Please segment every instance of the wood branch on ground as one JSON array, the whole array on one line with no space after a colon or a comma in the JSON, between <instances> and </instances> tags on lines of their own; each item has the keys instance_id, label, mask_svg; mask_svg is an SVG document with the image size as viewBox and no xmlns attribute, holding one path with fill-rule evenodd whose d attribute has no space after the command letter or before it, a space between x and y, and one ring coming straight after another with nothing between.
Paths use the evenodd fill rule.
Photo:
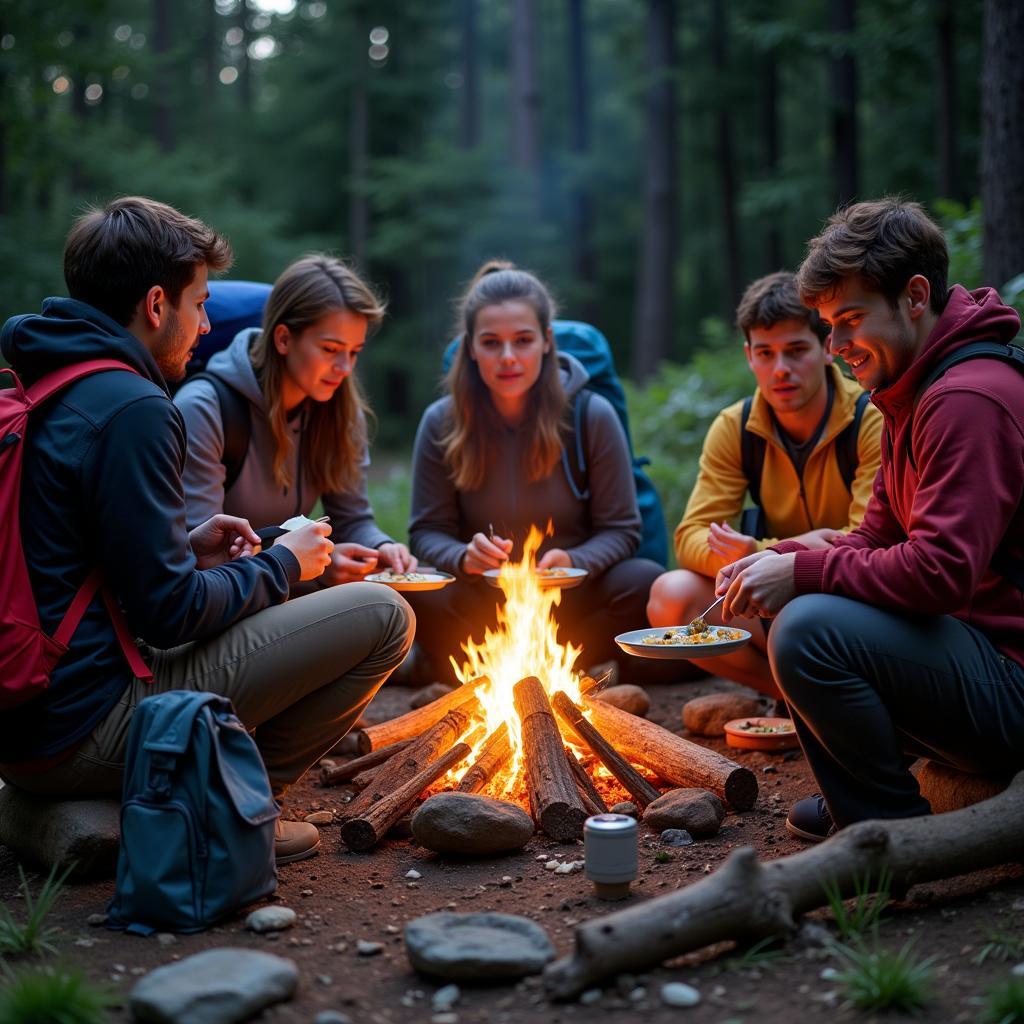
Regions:
<instances>
[{"instance_id":1,"label":"wood branch on ground","mask_svg":"<svg viewBox=\"0 0 1024 1024\"><path fill-rule=\"evenodd\" d=\"M484 789L498 771L507 764L511 755L511 744L509 739L507 723L503 723L488 736L478 757L463 776L456 788L457 791L467 793L477 793Z\"/></svg>"},{"instance_id":2,"label":"wood branch on ground","mask_svg":"<svg viewBox=\"0 0 1024 1024\"><path fill-rule=\"evenodd\" d=\"M565 759L561 734L542 683L535 676L528 676L517 683L513 690L514 703L521 722L523 752L526 769L526 782L535 818L540 828L550 837L562 841L581 838L587 813L579 794L575 780Z\"/></svg>"},{"instance_id":3,"label":"wood branch on ground","mask_svg":"<svg viewBox=\"0 0 1024 1024\"><path fill-rule=\"evenodd\" d=\"M409 746L414 741L410 739L391 744L354 759L343 765L321 768L320 779L322 785L329 786L338 785L351 780L365 770L375 768L381 765L397 753Z\"/></svg>"},{"instance_id":4,"label":"wood branch on ground","mask_svg":"<svg viewBox=\"0 0 1024 1024\"><path fill-rule=\"evenodd\" d=\"M565 692L560 690L553 696L552 706L564 722L597 757L635 800L642 809L660 797L661 793L633 768L629 763L605 738L594 725L586 720L581 711Z\"/></svg>"},{"instance_id":5,"label":"wood branch on ground","mask_svg":"<svg viewBox=\"0 0 1024 1024\"><path fill-rule=\"evenodd\" d=\"M643 972L669 959L723 940L749 941L792 932L798 916L828 903L825 886L835 886L844 898L854 894L857 885L876 885L883 872L891 873L893 891L907 890L910 886L1021 860L1024 849L1024 771L1003 793L964 809L943 814L904 819L864 821L848 827L821 844L801 852L761 864L750 846L735 850L716 873L688 887L576 926L574 953L547 966L544 985L552 998L568 999L616 974Z\"/></svg>"},{"instance_id":6,"label":"wood branch on ground","mask_svg":"<svg viewBox=\"0 0 1024 1024\"><path fill-rule=\"evenodd\" d=\"M473 698L477 689L489 683L488 677L482 676L458 687L437 700L396 718L353 732L358 741L360 754L365 754L401 741L418 737L443 717L446 713Z\"/></svg>"},{"instance_id":7,"label":"wood branch on ground","mask_svg":"<svg viewBox=\"0 0 1024 1024\"><path fill-rule=\"evenodd\" d=\"M581 799L589 815L607 813L608 809L606 804L586 770L577 758L573 751L565 747L566 760L575 779Z\"/></svg>"},{"instance_id":8,"label":"wood branch on ground","mask_svg":"<svg viewBox=\"0 0 1024 1024\"><path fill-rule=\"evenodd\" d=\"M451 709L414 742L376 769L371 783L340 812L343 819L361 817L373 804L391 794L458 741L467 731L473 718L481 712L479 699L473 697L459 706Z\"/></svg>"},{"instance_id":9,"label":"wood branch on ground","mask_svg":"<svg viewBox=\"0 0 1024 1024\"><path fill-rule=\"evenodd\" d=\"M340 831L342 840L349 849L357 852L369 850L378 844L386 834L410 809L422 792L471 754L474 746L482 733L481 728L464 741L457 743L444 754L427 765L407 782L374 804L359 816L347 818L342 824Z\"/></svg>"},{"instance_id":10,"label":"wood branch on ground","mask_svg":"<svg viewBox=\"0 0 1024 1024\"><path fill-rule=\"evenodd\" d=\"M754 773L712 750L686 740L651 722L623 711L598 699L584 697L584 706L591 714L591 722L622 756L657 773L659 777L672 786L705 789L715 794L736 811L747 810L753 806L758 794L758 783Z\"/></svg>"}]
</instances>

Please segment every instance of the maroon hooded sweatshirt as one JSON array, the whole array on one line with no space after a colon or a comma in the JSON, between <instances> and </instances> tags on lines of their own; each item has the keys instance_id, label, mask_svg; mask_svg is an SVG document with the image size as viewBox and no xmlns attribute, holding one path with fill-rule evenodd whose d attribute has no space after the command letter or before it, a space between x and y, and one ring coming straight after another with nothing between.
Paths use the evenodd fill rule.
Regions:
<instances>
[{"instance_id":1,"label":"maroon hooded sweatshirt","mask_svg":"<svg viewBox=\"0 0 1024 1024\"><path fill-rule=\"evenodd\" d=\"M989 567L996 550L1024 560L1024 374L997 359L975 357L950 369L914 403L919 385L939 360L967 343L984 339L1013 340L1021 324L1018 314L991 287L969 292L957 284L952 289L945 309L914 362L893 384L871 395L884 417L893 445L883 444L881 465L862 525L824 550L808 550L793 542L782 542L775 551L796 551L794 578L796 594L825 593L844 596L874 606L927 615L949 614L981 630L1002 653L1024 666L1024 593ZM911 433L916 471L908 453Z\"/></svg>"}]
</instances>

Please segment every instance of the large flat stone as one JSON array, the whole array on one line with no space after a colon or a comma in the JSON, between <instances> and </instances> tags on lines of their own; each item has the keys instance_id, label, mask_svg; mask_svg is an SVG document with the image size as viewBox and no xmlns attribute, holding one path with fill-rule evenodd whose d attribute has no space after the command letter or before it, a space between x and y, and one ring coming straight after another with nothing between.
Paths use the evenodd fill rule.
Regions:
<instances>
[{"instance_id":1,"label":"large flat stone","mask_svg":"<svg viewBox=\"0 0 1024 1024\"><path fill-rule=\"evenodd\" d=\"M474 794L447 792L433 796L423 803L413 816L411 826L413 834L420 844L438 853L474 856L487 856L522 849L533 836L535 827L532 818L515 804Z\"/></svg>"},{"instance_id":2,"label":"large flat stone","mask_svg":"<svg viewBox=\"0 0 1024 1024\"><path fill-rule=\"evenodd\" d=\"M931 760L921 759L912 766L911 771L916 776L922 795L929 801L933 813L943 813L964 808L994 796L1006 789L1011 780L1011 776L1004 777L985 775L969 774Z\"/></svg>"},{"instance_id":3,"label":"large flat stone","mask_svg":"<svg viewBox=\"0 0 1024 1024\"><path fill-rule=\"evenodd\" d=\"M120 834L120 802L116 799L57 800L44 798L7 785L0 788L0 843L10 848L21 858L47 870L56 865L67 866L74 862L72 879L113 877L116 871Z\"/></svg>"}]
</instances>

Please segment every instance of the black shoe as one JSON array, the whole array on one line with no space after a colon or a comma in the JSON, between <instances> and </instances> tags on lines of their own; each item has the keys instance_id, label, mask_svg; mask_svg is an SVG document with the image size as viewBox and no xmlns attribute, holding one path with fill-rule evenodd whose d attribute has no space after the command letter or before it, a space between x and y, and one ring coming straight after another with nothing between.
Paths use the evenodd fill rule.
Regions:
<instances>
[{"instance_id":1,"label":"black shoe","mask_svg":"<svg viewBox=\"0 0 1024 1024\"><path fill-rule=\"evenodd\" d=\"M824 841L836 832L837 828L821 794L816 795L796 801L792 806L786 820L786 828L793 835L804 840L815 843Z\"/></svg>"}]
</instances>

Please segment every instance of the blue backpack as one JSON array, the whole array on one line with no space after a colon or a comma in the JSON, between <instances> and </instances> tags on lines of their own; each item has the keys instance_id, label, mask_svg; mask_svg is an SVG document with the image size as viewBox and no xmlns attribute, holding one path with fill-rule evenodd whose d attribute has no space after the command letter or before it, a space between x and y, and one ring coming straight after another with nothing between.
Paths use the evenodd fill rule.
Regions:
<instances>
[{"instance_id":1,"label":"blue backpack","mask_svg":"<svg viewBox=\"0 0 1024 1024\"><path fill-rule=\"evenodd\" d=\"M108 906L108 926L147 934L155 929L185 933L203 930L234 911L273 892L277 884L274 848L275 824L278 814L260 753L226 698L206 692L171 691L142 699L132 718L127 747L121 818L121 838L115 895Z\"/></svg>"},{"instance_id":2,"label":"blue backpack","mask_svg":"<svg viewBox=\"0 0 1024 1024\"><path fill-rule=\"evenodd\" d=\"M578 394L573 411L574 435L563 454L563 467L573 491L581 501L589 497L586 460L586 410L591 392L600 394L611 403L624 429L632 462L635 487L642 524L642 536L636 556L650 559L665 567L668 557L667 530L661 502L653 483L643 469L650 460L634 454L624 391L616 372L609 343L601 331L583 321L553 320L552 325L558 349L575 357L586 369L590 378L585 388ZM455 339L445 348L442 367L447 371L454 357L460 339Z\"/></svg>"}]
</instances>

